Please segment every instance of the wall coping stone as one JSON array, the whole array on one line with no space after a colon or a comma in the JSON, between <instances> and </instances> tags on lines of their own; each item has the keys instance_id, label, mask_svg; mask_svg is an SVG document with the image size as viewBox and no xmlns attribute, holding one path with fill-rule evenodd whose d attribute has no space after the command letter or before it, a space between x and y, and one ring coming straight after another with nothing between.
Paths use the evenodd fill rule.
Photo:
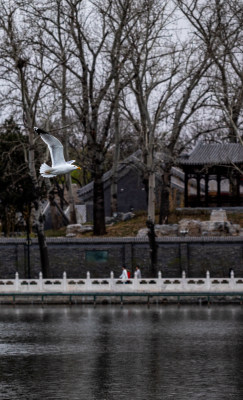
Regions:
<instances>
[{"instance_id":1,"label":"wall coping stone","mask_svg":"<svg viewBox=\"0 0 243 400\"><path fill-rule=\"evenodd\" d=\"M92 243L94 244L101 243L149 243L148 238L144 237L143 238L131 237L120 237L84 238L68 238L65 237L61 238L46 238L47 243L59 244L63 243L70 244L87 244ZM207 237L203 236L187 237L171 237L164 237L156 238L156 242L161 243L180 243L201 242L205 243L226 242L243 242L243 236L214 236ZM26 239L14 238L0 238L0 245L18 244L21 245L26 244ZM35 238L30 240L32 244L38 244L38 239Z\"/></svg>"}]
</instances>

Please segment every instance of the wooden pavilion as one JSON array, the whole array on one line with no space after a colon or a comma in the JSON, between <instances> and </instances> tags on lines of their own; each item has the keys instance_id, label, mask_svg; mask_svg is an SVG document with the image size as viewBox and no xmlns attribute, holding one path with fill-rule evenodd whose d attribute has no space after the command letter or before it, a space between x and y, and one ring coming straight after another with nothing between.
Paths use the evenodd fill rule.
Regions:
<instances>
[{"instance_id":1,"label":"wooden pavilion","mask_svg":"<svg viewBox=\"0 0 243 400\"><path fill-rule=\"evenodd\" d=\"M239 143L234 143L210 144L199 142L198 144L190 154L180 155L178 162L178 166L183 169L185 174L184 207L232 207L243 206L243 146ZM189 182L195 180L197 189L195 194L190 193Z\"/></svg>"}]
</instances>

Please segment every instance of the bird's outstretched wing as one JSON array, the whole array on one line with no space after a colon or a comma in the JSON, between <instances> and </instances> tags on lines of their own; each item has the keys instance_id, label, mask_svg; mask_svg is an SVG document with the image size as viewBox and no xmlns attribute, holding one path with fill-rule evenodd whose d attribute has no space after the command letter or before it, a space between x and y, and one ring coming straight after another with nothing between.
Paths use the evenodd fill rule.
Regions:
<instances>
[{"instance_id":1,"label":"bird's outstretched wing","mask_svg":"<svg viewBox=\"0 0 243 400\"><path fill-rule=\"evenodd\" d=\"M51 135L43 130L39 128L35 127L34 129L36 133L40 135L42 139L48 146L50 152L52 163L52 167L65 163L64 155L63 150L63 146L59 140L55 137Z\"/></svg>"}]
</instances>

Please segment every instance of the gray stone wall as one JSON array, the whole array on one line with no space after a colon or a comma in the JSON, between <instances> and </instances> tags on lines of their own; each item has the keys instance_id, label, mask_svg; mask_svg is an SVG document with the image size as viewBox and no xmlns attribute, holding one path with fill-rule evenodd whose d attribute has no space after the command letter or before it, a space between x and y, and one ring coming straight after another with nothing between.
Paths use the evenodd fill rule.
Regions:
<instances>
[{"instance_id":1,"label":"gray stone wall","mask_svg":"<svg viewBox=\"0 0 243 400\"><path fill-rule=\"evenodd\" d=\"M87 271L91 272L91 277L109 277L111 270L117 278L121 272L121 265L126 264L133 274L135 265L139 264L144 277L149 277L150 256L149 245L147 239L129 238L105 238L69 239L65 238L57 239L47 239L50 261L51 277L61 278L65 270L68 277L81 278L86 276ZM184 269L188 277L204 277L208 269L212 277L219 277L228 276L230 268L234 269L236 277L243 276L243 237L187 238L157 238L158 249L157 256L157 268L164 277L179 277ZM21 279L28 276L27 250L26 241L22 239L0 239L0 279L13 278L17 270ZM30 247L30 270L32 279L38 277L40 270L40 261L38 244L35 238ZM105 259L89 259L86 254L91 251L93 255L101 252L105 254Z\"/></svg>"}]
</instances>

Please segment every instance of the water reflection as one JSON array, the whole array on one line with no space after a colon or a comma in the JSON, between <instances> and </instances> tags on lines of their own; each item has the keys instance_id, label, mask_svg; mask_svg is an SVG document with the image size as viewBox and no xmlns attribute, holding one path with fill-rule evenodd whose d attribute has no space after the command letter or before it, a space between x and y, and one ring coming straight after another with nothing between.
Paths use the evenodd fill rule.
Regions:
<instances>
[{"instance_id":1,"label":"water reflection","mask_svg":"<svg viewBox=\"0 0 243 400\"><path fill-rule=\"evenodd\" d=\"M103 400L144 399L149 400L185 399L238 400L243 398L242 370L243 366L243 309L239 306L214 306L210 308L195 306L165 306L146 308L142 306L127 306L123 308L108 306L93 308L88 306L60 307L0 307L0 369L1 399L65 399Z\"/></svg>"}]
</instances>

